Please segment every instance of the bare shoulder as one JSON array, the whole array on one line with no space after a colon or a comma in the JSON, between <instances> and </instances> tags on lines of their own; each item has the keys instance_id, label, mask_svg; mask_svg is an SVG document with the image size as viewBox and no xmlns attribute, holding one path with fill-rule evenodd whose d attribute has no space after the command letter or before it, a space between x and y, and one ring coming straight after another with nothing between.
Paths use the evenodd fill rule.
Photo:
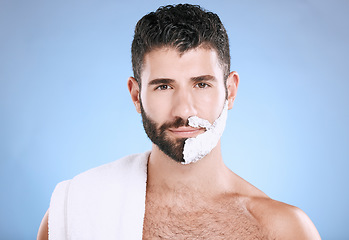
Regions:
<instances>
[{"instance_id":1,"label":"bare shoulder","mask_svg":"<svg viewBox=\"0 0 349 240\"><path fill-rule=\"evenodd\" d=\"M48 238L48 211L47 211L42 220L39 228L37 236L37 240L47 240Z\"/></svg>"},{"instance_id":2,"label":"bare shoulder","mask_svg":"<svg viewBox=\"0 0 349 240\"><path fill-rule=\"evenodd\" d=\"M294 206L290 205L271 199L267 197L258 197L256 198L250 198L249 202L248 207L251 213L264 227L273 236L277 239L321 239L319 234L316 228L308 216L300 209Z\"/></svg>"}]
</instances>

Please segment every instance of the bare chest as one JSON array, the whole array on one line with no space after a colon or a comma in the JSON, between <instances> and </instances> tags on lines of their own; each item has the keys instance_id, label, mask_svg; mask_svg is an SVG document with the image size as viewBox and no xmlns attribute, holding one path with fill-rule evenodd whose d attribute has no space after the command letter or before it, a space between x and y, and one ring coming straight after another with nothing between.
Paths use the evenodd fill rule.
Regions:
<instances>
[{"instance_id":1,"label":"bare chest","mask_svg":"<svg viewBox=\"0 0 349 240\"><path fill-rule=\"evenodd\" d=\"M268 239L265 234L262 227L254 217L249 212L244 205L237 203L230 204L222 203L211 203L207 205L194 206L194 204L183 205L179 206L175 205L170 206L163 203L158 203L148 200L146 203L146 209L143 230L143 239Z\"/></svg>"}]
</instances>

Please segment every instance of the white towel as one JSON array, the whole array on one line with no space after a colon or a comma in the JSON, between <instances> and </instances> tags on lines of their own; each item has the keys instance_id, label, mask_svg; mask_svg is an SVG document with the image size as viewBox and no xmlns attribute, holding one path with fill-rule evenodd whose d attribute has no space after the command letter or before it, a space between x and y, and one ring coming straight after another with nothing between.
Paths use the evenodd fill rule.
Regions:
<instances>
[{"instance_id":1,"label":"white towel","mask_svg":"<svg viewBox=\"0 0 349 240\"><path fill-rule=\"evenodd\" d=\"M56 240L123 239L142 239L142 235L145 207L146 184L147 178L147 163L150 152L132 155L87 171L77 176L70 180L59 183L56 187L52 195L49 211L49 240Z\"/></svg>"}]
</instances>

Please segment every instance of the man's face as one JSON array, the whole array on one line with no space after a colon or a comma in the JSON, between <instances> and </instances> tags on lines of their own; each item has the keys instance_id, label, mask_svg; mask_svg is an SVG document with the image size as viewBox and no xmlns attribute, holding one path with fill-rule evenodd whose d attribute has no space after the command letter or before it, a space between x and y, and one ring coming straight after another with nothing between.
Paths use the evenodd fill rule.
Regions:
<instances>
[{"instance_id":1,"label":"man's face","mask_svg":"<svg viewBox=\"0 0 349 240\"><path fill-rule=\"evenodd\" d=\"M183 155L184 141L188 138L192 138L205 131L204 129L193 128L188 125L188 117L195 116L208 120L212 123L217 119L222 110L225 100L226 93L222 67L220 66L216 51L204 48L196 48L182 54L172 48L158 48L145 55L144 64L141 79L141 90L140 94L141 106L141 111L145 130L148 136L155 145L166 154L173 159L179 162L183 162Z\"/></svg>"}]
</instances>

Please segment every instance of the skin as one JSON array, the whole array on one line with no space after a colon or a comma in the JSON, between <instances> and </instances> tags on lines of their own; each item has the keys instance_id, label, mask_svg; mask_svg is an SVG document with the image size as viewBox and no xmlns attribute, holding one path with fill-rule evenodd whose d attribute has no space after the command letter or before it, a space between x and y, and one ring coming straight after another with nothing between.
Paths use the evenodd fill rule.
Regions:
<instances>
[{"instance_id":1,"label":"skin","mask_svg":"<svg viewBox=\"0 0 349 240\"><path fill-rule=\"evenodd\" d=\"M270 199L267 195L244 180L227 168L223 161L219 142L215 148L204 158L195 163L184 165L176 162L165 154L154 144L148 162L148 172L145 213L143 235L143 239L285 239L320 239L318 232L308 216L301 210L293 206ZM128 87L137 112L141 113L140 102L148 116L160 125L177 117L185 119L194 115L208 120L212 123L219 116L226 98L225 85L227 89L228 108L232 109L236 95L239 82L239 77L237 73L232 71L225 83L223 77L223 71L215 51L207 48L199 47L181 54L171 48L158 48L145 55L144 64L141 77L141 91L136 80L130 76L128 80ZM166 134L171 138L194 137L203 132L203 129L196 129L189 127L181 127L177 129L167 129ZM47 239L47 212L39 229L38 239Z\"/></svg>"},{"instance_id":2,"label":"skin","mask_svg":"<svg viewBox=\"0 0 349 240\"><path fill-rule=\"evenodd\" d=\"M37 236L37 240L48 240L48 211L47 211L44 216L40 225L39 230Z\"/></svg>"},{"instance_id":3,"label":"skin","mask_svg":"<svg viewBox=\"0 0 349 240\"><path fill-rule=\"evenodd\" d=\"M154 237L163 238L190 239L221 239L232 238L247 239L253 235L260 239L264 237L270 239L321 239L314 225L305 213L298 208L271 199L261 191L242 179L226 167L223 161L219 142L215 148L205 157L196 163L186 165L182 165L172 160L153 144L148 164L148 175L145 216L143 234L145 239ZM212 123L220 115L225 99L225 91L222 67L219 63L216 51L200 47L181 54L172 48L161 48L153 50L145 56L143 69L141 77L141 92L135 79L129 78L128 85L131 96L137 111L140 112L140 100L147 115L160 124L176 117L187 118L194 115L208 120ZM226 82L228 93L228 108L232 109L236 95L240 76L235 72L231 72ZM166 132L171 138L188 137L194 137L199 134L198 130L190 128L170 129ZM204 231L209 228L222 234L226 231L227 235L221 236ZM244 228L243 224L251 226L252 234L240 230ZM228 221L234 222L234 227L221 227ZM202 81L192 81L204 78L200 76L211 76ZM227 213L220 214L222 207ZM238 209L247 209L243 214ZM200 216L205 216L201 223Z\"/></svg>"}]
</instances>

